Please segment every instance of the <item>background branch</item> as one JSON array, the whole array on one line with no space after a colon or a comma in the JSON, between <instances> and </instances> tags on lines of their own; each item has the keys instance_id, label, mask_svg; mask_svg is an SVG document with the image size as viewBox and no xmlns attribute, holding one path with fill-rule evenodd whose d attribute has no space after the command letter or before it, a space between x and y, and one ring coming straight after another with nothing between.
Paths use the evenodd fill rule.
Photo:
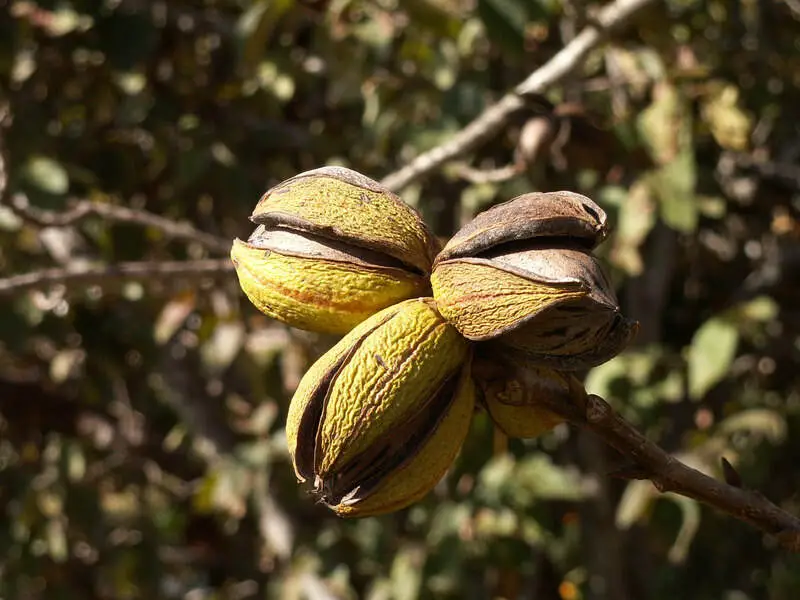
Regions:
<instances>
[{"instance_id":1,"label":"background branch","mask_svg":"<svg viewBox=\"0 0 800 600\"><path fill-rule=\"evenodd\" d=\"M656 0L617 0L600 11L596 19L545 64L535 71L497 102L492 105L446 142L418 156L406 165L385 177L381 182L394 191L400 191L414 181L428 174L448 161L468 153L500 130L514 114L526 105L525 96L543 93L566 77L580 66L590 51L598 46L606 33L629 19L638 11Z\"/></svg>"},{"instance_id":2,"label":"background branch","mask_svg":"<svg viewBox=\"0 0 800 600\"><path fill-rule=\"evenodd\" d=\"M41 227L64 227L74 225L91 216L98 216L109 221L133 224L155 228L170 238L195 242L214 252L226 254L230 251L231 241L200 230L188 223L175 221L143 210L133 209L123 206L86 200L75 201L70 208L64 211L43 210L29 205L27 198L21 194L15 194L8 202L9 207L22 219Z\"/></svg>"},{"instance_id":3,"label":"background branch","mask_svg":"<svg viewBox=\"0 0 800 600\"><path fill-rule=\"evenodd\" d=\"M500 167L489 169L480 169L472 167L466 163L458 163L456 166L456 171L459 176L469 182L477 184L488 183L499 183L509 180L523 172L524 168L516 164L510 164Z\"/></svg>"},{"instance_id":4,"label":"background branch","mask_svg":"<svg viewBox=\"0 0 800 600\"><path fill-rule=\"evenodd\" d=\"M52 268L29 272L0 279L0 297L15 295L28 290L58 284L66 286L77 285L102 285L106 287L111 283L118 283L126 281L151 281L170 282L175 279L194 280L211 277L226 279L231 277L234 267L228 258L188 261L154 261L126 262L109 265L71 265L61 268Z\"/></svg>"},{"instance_id":5,"label":"background branch","mask_svg":"<svg viewBox=\"0 0 800 600\"><path fill-rule=\"evenodd\" d=\"M199 243L209 250L228 255L231 241L202 231L190 224L178 222L149 212L116 205L83 200L77 201L66 211L44 210L31 206L25 194L9 194L8 162L3 129L10 124L11 116L8 106L1 106L0 111L0 205L5 205L21 219L41 227L70 227L91 216L96 216L112 221L136 224L157 229L168 237ZM106 285L124 280L161 280L227 276L234 270L228 258L219 260L176 261L169 262L149 261L122 263L110 265L87 265L82 262L60 267L29 272L0 279L0 297L16 294L32 289L57 284Z\"/></svg>"}]
</instances>

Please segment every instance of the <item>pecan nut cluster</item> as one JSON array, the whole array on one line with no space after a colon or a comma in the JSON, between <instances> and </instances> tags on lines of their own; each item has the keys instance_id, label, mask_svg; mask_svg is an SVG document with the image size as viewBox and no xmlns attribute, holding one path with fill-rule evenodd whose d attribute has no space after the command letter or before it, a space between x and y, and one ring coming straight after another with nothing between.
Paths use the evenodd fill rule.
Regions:
<instances>
[{"instance_id":1,"label":"pecan nut cluster","mask_svg":"<svg viewBox=\"0 0 800 600\"><path fill-rule=\"evenodd\" d=\"M285 429L297 479L309 482L318 498L341 516L369 516L399 510L422 498L434 487L454 461L469 430L476 403L483 406L499 428L511 437L536 437L562 421L545 407L547 398L573 398L583 390L572 372L597 365L620 353L636 333L637 324L622 315L612 286L592 251L607 235L606 214L586 196L570 192L528 193L486 210L457 232L443 248L419 216L394 193L360 173L341 167L325 167L302 173L273 187L259 201L250 219L258 226L247 241L234 240L231 254L243 292L262 313L297 328L345 336L307 370L291 401Z\"/></svg>"}]
</instances>

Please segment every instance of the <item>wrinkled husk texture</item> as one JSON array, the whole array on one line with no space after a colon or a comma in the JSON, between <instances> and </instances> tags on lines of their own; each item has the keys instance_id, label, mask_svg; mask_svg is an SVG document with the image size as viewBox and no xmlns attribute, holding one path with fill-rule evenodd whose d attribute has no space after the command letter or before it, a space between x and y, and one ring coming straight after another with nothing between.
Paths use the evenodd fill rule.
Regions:
<instances>
[{"instance_id":1,"label":"wrinkled husk texture","mask_svg":"<svg viewBox=\"0 0 800 600\"><path fill-rule=\"evenodd\" d=\"M259 201L250 219L259 225L247 241L235 240L231 254L242 289L253 304L264 314L298 328L325 333L343 334L371 315L402 300L427 295L430 291L428 277L438 244L417 213L388 189L358 173L339 167L325 167L298 175L272 188Z\"/></svg>"},{"instance_id":2,"label":"wrinkled husk texture","mask_svg":"<svg viewBox=\"0 0 800 600\"><path fill-rule=\"evenodd\" d=\"M425 495L441 478L454 459L468 430L474 403L474 388L469 370L469 344L438 313L431 299L415 299L398 304L374 315L354 329L313 365L303 378L292 400L287 421L287 440L297 476L302 481L311 480L318 497L342 516L364 516L400 509Z\"/></svg>"},{"instance_id":3,"label":"wrinkled husk texture","mask_svg":"<svg viewBox=\"0 0 800 600\"><path fill-rule=\"evenodd\" d=\"M433 294L443 316L468 339L479 342L493 341L524 357L530 364L565 370L586 369L606 361L621 351L635 334L636 325L623 317L612 286L592 250L606 236L606 214L587 197L568 192L526 194L481 213L453 237L436 259L431 279Z\"/></svg>"}]
</instances>

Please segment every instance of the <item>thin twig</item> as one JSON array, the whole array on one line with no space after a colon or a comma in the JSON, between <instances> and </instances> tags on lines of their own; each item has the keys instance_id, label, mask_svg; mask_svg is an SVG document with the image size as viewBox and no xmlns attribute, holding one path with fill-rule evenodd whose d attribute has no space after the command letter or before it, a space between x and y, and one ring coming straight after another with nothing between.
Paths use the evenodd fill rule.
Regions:
<instances>
[{"instance_id":1,"label":"thin twig","mask_svg":"<svg viewBox=\"0 0 800 600\"><path fill-rule=\"evenodd\" d=\"M786 3L789 8L794 14L795 17L800 18L800 0L786 0Z\"/></svg>"},{"instance_id":2,"label":"thin twig","mask_svg":"<svg viewBox=\"0 0 800 600\"><path fill-rule=\"evenodd\" d=\"M757 491L735 486L712 478L684 464L652 442L614 411L606 401L594 394L582 397L583 406L557 401L548 402L547 407L576 425L594 433L632 462L636 468L626 470L636 478L649 479L660 492L671 492L694 499L752 525L766 533L775 536L782 547L793 552L800 552L800 519L778 507Z\"/></svg>"},{"instance_id":3,"label":"thin twig","mask_svg":"<svg viewBox=\"0 0 800 600\"><path fill-rule=\"evenodd\" d=\"M456 172L458 176L467 181L474 184L489 183L501 183L509 180L520 174L524 169L516 164L509 164L501 167L490 169L480 169L472 167L466 163L459 163L456 167Z\"/></svg>"},{"instance_id":4,"label":"thin twig","mask_svg":"<svg viewBox=\"0 0 800 600\"><path fill-rule=\"evenodd\" d=\"M741 153L726 153L725 158L730 161L737 167L745 171L754 171L756 174L765 179L782 181L797 188L800 188L800 169L797 165L779 161L761 160L747 154Z\"/></svg>"},{"instance_id":5,"label":"thin twig","mask_svg":"<svg viewBox=\"0 0 800 600\"><path fill-rule=\"evenodd\" d=\"M17 295L29 290L54 285L106 285L123 281L143 281L214 277L229 277L234 267L228 258L216 260L178 261L171 262L149 261L122 263L110 265L90 265L75 262L64 267L52 268L29 272L0 279L0 297ZM226 254L230 251L230 241L199 230L190 224L177 222L148 212L110 204L99 203L85 200L79 201L66 211L43 210L30 206L26 197L21 194L10 196L8 186L8 164L5 145L4 132L0 131L0 205L8 206L21 219L42 227L64 227L73 225L86 218L95 215L111 221L131 223L156 228L170 238L189 240L199 243L210 250ZM0 129L8 126L10 117L7 105L0 108Z\"/></svg>"},{"instance_id":6,"label":"thin twig","mask_svg":"<svg viewBox=\"0 0 800 600\"><path fill-rule=\"evenodd\" d=\"M231 241L202 231L188 223L179 222L145 211L112 204L83 200L76 201L70 208L64 211L44 210L31 206L24 195L16 194L9 201L9 206L21 219L42 227L63 227L74 225L91 216L97 216L112 221L139 225L156 229L170 238L196 242L213 251L226 254L230 251Z\"/></svg>"},{"instance_id":7,"label":"thin twig","mask_svg":"<svg viewBox=\"0 0 800 600\"><path fill-rule=\"evenodd\" d=\"M106 286L110 283L118 283L122 281L169 282L180 279L189 279L194 280L206 278L229 279L233 271L233 265L229 259L210 259L191 261L154 261L126 262L109 265L85 265L79 264L33 271L0 279L0 297L17 295L28 290L55 285L63 285L69 287L79 285L87 286L96 285Z\"/></svg>"},{"instance_id":8,"label":"thin twig","mask_svg":"<svg viewBox=\"0 0 800 600\"><path fill-rule=\"evenodd\" d=\"M581 64L590 51L599 45L607 31L619 26L636 12L656 0L616 0L601 11L595 21L580 32L569 44L497 102L489 107L464 128L444 143L418 156L405 166L385 177L381 183L395 191L401 190L414 181L441 167L444 163L469 152L500 130L509 120L512 115L525 106L525 95L540 94L561 81Z\"/></svg>"}]
</instances>

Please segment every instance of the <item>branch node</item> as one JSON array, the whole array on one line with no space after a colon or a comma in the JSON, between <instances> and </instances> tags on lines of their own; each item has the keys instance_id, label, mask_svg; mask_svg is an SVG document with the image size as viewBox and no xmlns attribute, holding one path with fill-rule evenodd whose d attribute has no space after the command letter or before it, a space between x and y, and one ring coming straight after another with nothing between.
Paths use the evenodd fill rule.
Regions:
<instances>
[{"instance_id":1,"label":"branch node","mask_svg":"<svg viewBox=\"0 0 800 600\"><path fill-rule=\"evenodd\" d=\"M612 410L609 404L603 399L593 394L588 394L586 398L586 415L587 421L591 424L597 424L607 420L612 413Z\"/></svg>"}]
</instances>

